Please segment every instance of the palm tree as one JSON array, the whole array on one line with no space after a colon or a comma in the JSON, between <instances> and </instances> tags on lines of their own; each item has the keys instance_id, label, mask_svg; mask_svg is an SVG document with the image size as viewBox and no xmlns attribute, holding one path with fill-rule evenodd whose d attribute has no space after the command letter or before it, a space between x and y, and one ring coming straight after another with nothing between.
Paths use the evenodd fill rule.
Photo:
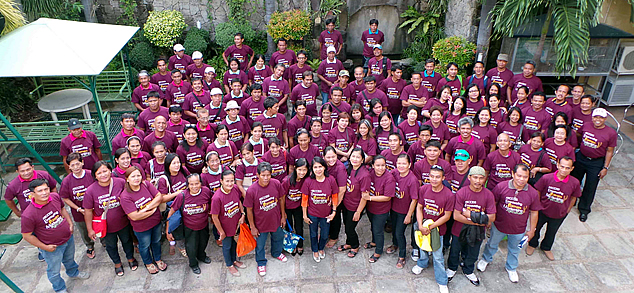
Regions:
<instances>
[{"instance_id":1,"label":"palm tree","mask_svg":"<svg viewBox=\"0 0 634 293\"><path fill-rule=\"evenodd\" d=\"M11 0L0 0L0 36L4 35L17 28L26 24L26 20L23 14L18 7L17 3Z\"/></svg>"},{"instance_id":2,"label":"palm tree","mask_svg":"<svg viewBox=\"0 0 634 293\"><path fill-rule=\"evenodd\" d=\"M575 77L578 66L586 64L588 57L588 50L590 37L589 28L597 25L601 6L604 0L500 0L490 14L494 22L493 27L495 35L499 37L512 37L516 29L531 22L539 15L546 13L546 19L542 27L537 50L533 57L537 63L542 54L547 33L551 24L555 27L553 37L555 50L557 54L557 59L555 70L560 73L568 73Z\"/></svg>"}]
</instances>

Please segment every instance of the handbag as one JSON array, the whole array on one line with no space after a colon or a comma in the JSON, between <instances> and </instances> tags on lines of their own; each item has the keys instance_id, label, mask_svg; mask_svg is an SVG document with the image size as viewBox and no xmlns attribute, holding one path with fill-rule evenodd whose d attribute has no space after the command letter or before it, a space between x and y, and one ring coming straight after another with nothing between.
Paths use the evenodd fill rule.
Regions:
<instances>
[{"instance_id":1,"label":"handbag","mask_svg":"<svg viewBox=\"0 0 634 293\"><path fill-rule=\"evenodd\" d=\"M100 217L93 214L92 225L93 231L95 232L96 236L96 237L103 238L106 236L107 232L107 212L109 208L109 205L107 205L103 207L103 212ZM114 183L113 184L113 179L111 178L109 187L108 196L109 197L110 197Z\"/></svg>"},{"instance_id":2,"label":"handbag","mask_svg":"<svg viewBox=\"0 0 634 293\"><path fill-rule=\"evenodd\" d=\"M519 149L525 144L522 139L522 135L524 127L523 124L520 124L520 131L514 145L513 146L513 150L516 150L514 151L519 152Z\"/></svg>"},{"instance_id":3,"label":"handbag","mask_svg":"<svg viewBox=\"0 0 634 293\"><path fill-rule=\"evenodd\" d=\"M295 249L300 239L304 240L304 238L296 234L292 233L293 231L292 227L291 227L289 222L287 218L287 226L289 230L283 229L284 235L283 245L283 249L289 253L292 253Z\"/></svg>"},{"instance_id":4,"label":"handbag","mask_svg":"<svg viewBox=\"0 0 634 293\"><path fill-rule=\"evenodd\" d=\"M185 204L185 195L186 194L182 193L182 203L179 209L174 212L167 220L168 220L168 233L172 233L173 232L182 225L183 219L182 221L183 208Z\"/></svg>"}]
</instances>

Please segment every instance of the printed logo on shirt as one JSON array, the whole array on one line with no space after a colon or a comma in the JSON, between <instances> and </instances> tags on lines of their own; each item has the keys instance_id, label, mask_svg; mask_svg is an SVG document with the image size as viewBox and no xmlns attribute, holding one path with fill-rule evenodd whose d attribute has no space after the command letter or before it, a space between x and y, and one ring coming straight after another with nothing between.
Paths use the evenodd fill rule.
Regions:
<instances>
[{"instance_id":1,"label":"printed logo on shirt","mask_svg":"<svg viewBox=\"0 0 634 293\"><path fill-rule=\"evenodd\" d=\"M287 199L291 201L296 202L300 201L302 197L302 194L299 189L294 188L290 188L287 197Z\"/></svg>"},{"instance_id":2,"label":"printed logo on shirt","mask_svg":"<svg viewBox=\"0 0 634 293\"><path fill-rule=\"evenodd\" d=\"M511 170L506 164L500 163L498 164L496 164L494 168L495 170L495 175L499 178L505 179L510 178L512 177Z\"/></svg>"},{"instance_id":3,"label":"printed logo on shirt","mask_svg":"<svg viewBox=\"0 0 634 293\"><path fill-rule=\"evenodd\" d=\"M270 85L268 89L268 95L269 97L278 98L282 96L281 92L282 91L275 86L274 85Z\"/></svg>"},{"instance_id":4,"label":"printed logo on shirt","mask_svg":"<svg viewBox=\"0 0 634 293\"><path fill-rule=\"evenodd\" d=\"M427 198L424 198L424 205L423 210L424 214L435 217L439 217L443 215L444 213L444 208L440 207L436 204L435 200Z\"/></svg>"},{"instance_id":5,"label":"printed logo on shirt","mask_svg":"<svg viewBox=\"0 0 634 293\"><path fill-rule=\"evenodd\" d=\"M374 75L380 75L381 73L381 67L378 63L374 63L371 67L371 74Z\"/></svg>"},{"instance_id":6,"label":"printed logo on shirt","mask_svg":"<svg viewBox=\"0 0 634 293\"><path fill-rule=\"evenodd\" d=\"M183 212L188 215L192 215L204 213L206 212L206 204L201 205L193 204L186 204L183 208Z\"/></svg>"},{"instance_id":7,"label":"printed logo on shirt","mask_svg":"<svg viewBox=\"0 0 634 293\"><path fill-rule=\"evenodd\" d=\"M285 170L285 168L283 165L279 164L275 163L277 164L271 164L272 170L271 175L272 177L276 177L281 175L284 174Z\"/></svg>"},{"instance_id":8,"label":"printed logo on shirt","mask_svg":"<svg viewBox=\"0 0 634 293\"><path fill-rule=\"evenodd\" d=\"M464 204L464 208L472 212L484 212L484 209L475 201L471 201L467 200Z\"/></svg>"},{"instance_id":9,"label":"printed logo on shirt","mask_svg":"<svg viewBox=\"0 0 634 293\"><path fill-rule=\"evenodd\" d=\"M78 185L80 186L73 187L72 190L73 198L75 201L82 202L87 188L83 185Z\"/></svg>"},{"instance_id":10,"label":"printed logo on shirt","mask_svg":"<svg viewBox=\"0 0 634 293\"><path fill-rule=\"evenodd\" d=\"M525 120L524 125L527 130L531 130L536 131L540 129L541 129L541 125L538 122L536 118L536 117L527 115L525 118Z\"/></svg>"},{"instance_id":11,"label":"printed logo on shirt","mask_svg":"<svg viewBox=\"0 0 634 293\"><path fill-rule=\"evenodd\" d=\"M146 106L144 107L149 107L149 104L147 102L147 94L142 96L141 97L142 105Z\"/></svg>"},{"instance_id":12,"label":"printed logo on shirt","mask_svg":"<svg viewBox=\"0 0 634 293\"><path fill-rule=\"evenodd\" d=\"M263 127L263 129L264 137L268 138L275 137L278 135L278 131L280 130L276 129L273 125L268 124L264 124Z\"/></svg>"},{"instance_id":13,"label":"printed logo on shirt","mask_svg":"<svg viewBox=\"0 0 634 293\"><path fill-rule=\"evenodd\" d=\"M262 111L256 108L253 108L249 109L249 115L251 119L252 120L256 120L254 119L261 115L262 115Z\"/></svg>"},{"instance_id":14,"label":"printed logo on shirt","mask_svg":"<svg viewBox=\"0 0 634 293\"><path fill-rule=\"evenodd\" d=\"M234 201L233 201L226 203L224 206L224 216L228 218L233 218L239 211L239 203Z\"/></svg>"},{"instance_id":15,"label":"printed logo on shirt","mask_svg":"<svg viewBox=\"0 0 634 293\"><path fill-rule=\"evenodd\" d=\"M393 99L400 99L400 96L398 90L395 88L388 88L387 90L387 94L388 98Z\"/></svg>"},{"instance_id":16,"label":"printed logo on shirt","mask_svg":"<svg viewBox=\"0 0 634 293\"><path fill-rule=\"evenodd\" d=\"M159 80L158 82L159 88L160 86L161 91L165 91L167 88L169 84L165 81L163 80Z\"/></svg>"},{"instance_id":17,"label":"printed logo on shirt","mask_svg":"<svg viewBox=\"0 0 634 293\"><path fill-rule=\"evenodd\" d=\"M346 189L348 193L349 191L349 193L354 191L355 190L355 186L353 185L351 181L351 177L349 175L347 178Z\"/></svg>"},{"instance_id":18,"label":"printed logo on shirt","mask_svg":"<svg viewBox=\"0 0 634 293\"><path fill-rule=\"evenodd\" d=\"M106 209L111 209L119 207L120 205L119 199L114 195L106 194L99 196L98 197L99 206L103 211L106 206L108 208Z\"/></svg>"},{"instance_id":19,"label":"printed logo on shirt","mask_svg":"<svg viewBox=\"0 0 634 293\"><path fill-rule=\"evenodd\" d=\"M242 140L243 138L242 132L240 132L240 130L236 128L234 128L229 130L229 139L234 142L236 142Z\"/></svg>"},{"instance_id":20,"label":"printed logo on shirt","mask_svg":"<svg viewBox=\"0 0 634 293\"><path fill-rule=\"evenodd\" d=\"M75 152L79 154L83 157L87 157L91 156L91 154L90 149L82 144L76 144L71 146L71 152Z\"/></svg>"},{"instance_id":21,"label":"printed logo on shirt","mask_svg":"<svg viewBox=\"0 0 634 293\"><path fill-rule=\"evenodd\" d=\"M321 205L328 204L328 195L326 195L322 190L316 189L312 189L311 192L310 199L313 204L317 205Z\"/></svg>"},{"instance_id":22,"label":"printed logo on shirt","mask_svg":"<svg viewBox=\"0 0 634 293\"><path fill-rule=\"evenodd\" d=\"M530 167L531 169L535 167L535 164L532 163L530 157L527 153L523 153L521 154L520 155L520 159L521 163L525 164L526 165Z\"/></svg>"},{"instance_id":23,"label":"printed logo on shirt","mask_svg":"<svg viewBox=\"0 0 634 293\"><path fill-rule=\"evenodd\" d=\"M309 94L302 94L299 98L299 100L305 101L307 106L315 104L315 97Z\"/></svg>"},{"instance_id":24,"label":"printed logo on shirt","mask_svg":"<svg viewBox=\"0 0 634 293\"><path fill-rule=\"evenodd\" d=\"M512 214L518 215L522 215L527 211L528 207L529 206L525 206L517 199L519 198L512 196L514 197L505 197L504 205L503 207L507 213Z\"/></svg>"},{"instance_id":25,"label":"printed logo on shirt","mask_svg":"<svg viewBox=\"0 0 634 293\"><path fill-rule=\"evenodd\" d=\"M502 86L504 82L502 78L500 76L496 75L493 75L495 76L491 76L491 79L492 83L497 84L501 86Z\"/></svg>"},{"instance_id":26,"label":"printed logo on shirt","mask_svg":"<svg viewBox=\"0 0 634 293\"><path fill-rule=\"evenodd\" d=\"M556 164L557 162L557 156L554 150L547 148L545 148L545 149L552 164Z\"/></svg>"},{"instance_id":27,"label":"printed logo on shirt","mask_svg":"<svg viewBox=\"0 0 634 293\"><path fill-rule=\"evenodd\" d=\"M369 48L373 48L376 43L377 43L375 39L372 37L367 37L366 40L366 44Z\"/></svg>"},{"instance_id":28,"label":"printed logo on shirt","mask_svg":"<svg viewBox=\"0 0 634 293\"><path fill-rule=\"evenodd\" d=\"M334 45L334 40L331 38L328 37L324 38L324 47L326 48L335 46Z\"/></svg>"},{"instance_id":29,"label":"printed logo on shirt","mask_svg":"<svg viewBox=\"0 0 634 293\"><path fill-rule=\"evenodd\" d=\"M25 199L25 202L30 203L31 201L31 193L30 189L26 188L28 189L23 190L22 193Z\"/></svg>"},{"instance_id":30,"label":"printed logo on shirt","mask_svg":"<svg viewBox=\"0 0 634 293\"><path fill-rule=\"evenodd\" d=\"M574 118L572 121L571 128L576 131L578 131L583 127L584 123L584 121L580 119Z\"/></svg>"},{"instance_id":31,"label":"printed logo on shirt","mask_svg":"<svg viewBox=\"0 0 634 293\"><path fill-rule=\"evenodd\" d=\"M327 67L325 70L325 76L331 78L336 78L337 76L337 71L332 67Z\"/></svg>"},{"instance_id":32,"label":"printed logo on shirt","mask_svg":"<svg viewBox=\"0 0 634 293\"><path fill-rule=\"evenodd\" d=\"M295 76L295 82L296 84L300 84L303 80L303 73L296 73Z\"/></svg>"},{"instance_id":33,"label":"printed logo on shirt","mask_svg":"<svg viewBox=\"0 0 634 293\"><path fill-rule=\"evenodd\" d=\"M454 134L458 133L457 126L457 125L454 121L446 119L445 122L449 130L449 132Z\"/></svg>"},{"instance_id":34,"label":"printed logo on shirt","mask_svg":"<svg viewBox=\"0 0 634 293\"><path fill-rule=\"evenodd\" d=\"M45 229L54 229L61 225L64 220L59 211L51 211L44 215L42 219L45 225Z\"/></svg>"},{"instance_id":35,"label":"printed logo on shirt","mask_svg":"<svg viewBox=\"0 0 634 293\"><path fill-rule=\"evenodd\" d=\"M178 92L174 92L173 95L173 103L182 104L183 104L185 99L185 96L181 91L179 86L178 90L179 88Z\"/></svg>"},{"instance_id":36,"label":"printed logo on shirt","mask_svg":"<svg viewBox=\"0 0 634 293\"><path fill-rule=\"evenodd\" d=\"M203 159L200 153L187 153L186 158L187 164L189 164L191 166L197 166L203 164Z\"/></svg>"},{"instance_id":37,"label":"printed logo on shirt","mask_svg":"<svg viewBox=\"0 0 634 293\"><path fill-rule=\"evenodd\" d=\"M396 188L395 197L399 199L403 199L405 195L404 196L405 191L400 189L398 182L396 184Z\"/></svg>"},{"instance_id":38,"label":"printed logo on shirt","mask_svg":"<svg viewBox=\"0 0 634 293\"><path fill-rule=\"evenodd\" d=\"M239 53L233 53L233 57L237 59L241 63L245 62L245 56L243 56Z\"/></svg>"},{"instance_id":39,"label":"printed logo on shirt","mask_svg":"<svg viewBox=\"0 0 634 293\"><path fill-rule=\"evenodd\" d=\"M596 149L600 148L602 146L603 142L599 142L598 140L593 133L585 131L582 138L583 145L589 148Z\"/></svg>"},{"instance_id":40,"label":"printed logo on shirt","mask_svg":"<svg viewBox=\"0 0 634 293\"><path fill-rule=\"evenodd\" d=\"M259 198L260 210L265 211L269 211L277 207L277 198L267 194Z\"/></svg>"},{"instance_id":41,"label":"printed logo on shirt","mask_svg":"<svg viewBox=\"0 0 634 293\"><path fill-rule=\"evenodd\" d=\"M337 138L335 141L335 148L341 151L346 152L350 149L350 142L344 138Z\"/></svg>"},{"instance_id":42,"label":"printed logo on shirt","mask_svg":"<svg viewBox=\"0 0 634 293\"><path fill-rule=\"evenodd\" d=\"M135 205L139 211L140 210L141 210L148 206L149 204L152 200L152 198L144 197L143 197L135 201Z\"/></svg>"},{"instance_id":43,"label":"printed logo on shirt","mask_svg":"<svg viewBox=\"0 0 634 293\"><path fill-rule=\"evenodd\" d=\"M554 186L548 186L547 190L545 195L548 200L555 203L562 204L569 198L569 195L565 195L558 187Z\"/></svg>"},{"instance_id":44,"label":"printed logo on shirt","mask_svg":"<svg viewBox=\"0 0 634 293\"><path fill-rule=\"evenodd\" d=\"M219 180L217 181L209 182L208 184L208 188L214 193L220 188L221 184Z\"/></svg>"}]
</instances>

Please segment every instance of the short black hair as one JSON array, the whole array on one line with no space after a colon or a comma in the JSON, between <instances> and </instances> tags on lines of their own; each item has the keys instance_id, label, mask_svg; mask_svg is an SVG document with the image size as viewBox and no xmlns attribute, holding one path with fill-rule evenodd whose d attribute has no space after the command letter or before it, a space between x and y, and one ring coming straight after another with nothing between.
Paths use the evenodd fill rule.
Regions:
<instances>
[{"instance_id":1,"label":"short black hair","mask_svg":"<svg viewBox=\"0 0 634 293\"><path fill-rule=\"evenodd\" d=\"M455 66L458 70L459 68L459 67L457 63L455 62L449 62L446 67L447 71L448 70L453 66Z\"/></svg>"},{"instance_id":2,"label":"short black hair","mask_svg":"<svg viewBox=\"0 0 634 293\"><path fill-rule=\"evenodd\" d=\"M376 78L373 76L372 75L364 77L364 83L371 82L376 82Z\"/></svg>"},{"instance_id":3,"label":"short black hair","mask_svg":"<svg viewBox=\"0 0 634 293\"><path fill-rule=\"evenodd\" d=\"M156 61L156 66L158 66L158 62L161 61L165 62L166 66L167 65L167 61L166 59L161 57L162 58L158 58Z\"/></svg>"},{"instance_id":4,"label":"short black hair","mask_svg":"<svg viewBox=\"0 0 634 293\"><path fill-rule=\"evenodd\" d=\"M257 83L253 83L255 84L252 84L250 88L252 92L253 91L256 90L260 90L261 92L262 88L262 85Z\"/></svg>"},{"instance_id":5,"label":"short black hair","mask_svg":"<svg viewBox=\"0 0 634 293\"><path fill-rule=\"evenodd\" d=\"M240 32L239 32L235 34L234 37L237 36L238 36L242 39L244 39L244 35Z\"/></svg>"},{"instance_id":6,"label":"short black hair","mask_svg":"<svg viewBox=\"0 0 634 293\"><path fill-rule=\"evenodd\" d=\"M158 91L151 91L147 94L147 98L153 97L158 98L160 99L160 95Z\"/></svg>"},{"instance_id":7,"label":"short black hair","mask_svg":"<svg viewBox=\"0 0 634 293\"><path fill-rule=\"evenodd\" d=\"M521 170L528 172L530 171L530 169L527 165L523 163L518 163L520 164L515 165L513 169L513 173L516 173L519 169L523 169Z\"/></svg>"},{"instance_id":8,"label":"short black hair","mask_svg":"<svg viewBox=\"0 0 634 293\"><path fill-rule=\"evenodd\" d=\"M402 72L403 68L401 64L395 64L397 65L392 65L391 70L393 71L397 70L401 70Z\"/></svg>"},{"instance_id":9,"label":"short black hair","mask_svg":"<svg viewBox=\"0 0 634 293\"><path fill-rule=\"evenodd\" d=\"M277 99L270 97L269 97L264 100L263 105L265 109L266 110L267 110L275 106L276 103L277 105Z\"/></svg>"},{"instance_id":10,"label":"short black hair","mask_svg":"<svg viewBox=\"0 0 634 293\"><path fill-rule=\"evenodd\" d=\"M441 142L437 140L430 140L425 144L425 148L430 147L438 147L436 148L441 149Z\"/></svg>"},{"instance_id":11,"label":"short black hair","mask_svg":"<svg viewBox=\"0 0 634 293\"><path fill-rule=\"evenodd\" d=\"M335 24L335 18L328 18L327 20L326 18L325 25L334 24Z\"/></svg>"},{"instance_id":12,"label":"short black hair","mask_svg":"<svg viewBox=\"0 0 634 293\"><path fill-rule=\"evenodd\" d=\"M430 125L424 124L420 126L418 132L419 134L424 131L429 131L431 136L432 134L433 136L433 127Z\"/></svg>"},{"instance_id":13,"label":"short black hair","mask_svg":"<svg viewBox=\"0 0 634 293\"><path fill-rule=\"evenodd\" d=\"M74 160L78 160L79 162L83 162L83 158L82 157L79 153L75 152L74 152L70 154L66 157L66 163L69 164Z\"/></svg>"},{"instance_id":14,"label":"short black hair","mask_svg":"<svg viewBox=\"0 0 634 293\"><path fill-rule=\"evenodd\" d=\"M234 175L235 176L234 172L231 169L228 169L224 170L221 174L221 180L225 179L223 178L230 175ZM259 170L259 165L258 168Z\"/></svg>"},{"instance_id":15,"label":"short black hair","mask_svg":"<svg viewBox=\"0 0 634 293\"><path fill-rule=\"evenodd\" d=\"M265 171L267 171L272 172L272 168L271 164L265 161L263 161L259 163L257 167L257 173L260 174Z\"/></svg>"},{"instance_id":16,"label":"short black hair","mask_svg":"<svg viewBox=\"0 0 634 293\"><path fill-rule=\"evenodd\" d=\"M369 25L370 25L374 24L379 25L379 21L376 19L372 19L369 21Z\"/></svg>"},{"instance_id":17,"label":"short black hair","mask_svg":"<svg viewBox=\"0 0 634 293\"><path fill-rule=\"evenodd\" d=\"M183 111L182 107L178 104L172 104L174 105L170 105L168 113L169 111L170 115L172 113L183 113Z\"/></svg>"},{"instance_id":18,"label":"short black hair","mask_svg":"<svg viewBox=\"0 0 634 293\"><path fill-rule=\"evenodd\" d=\"M47 180L38 178L31 181L28 186L30 191L33 192L35 189L36 188L45 184L48 186L46 187L50 187Z\"/></svg>"},{"instance_id":19,"label":"short black hair","mask_svg":"<svg viewBox=\"0 0 634 293\"><path fill-rule=\"evenodd\" d=\"M32 166L33 164L31 158L25 157L24 157L16 160L15 164L14 164L16 168L17 168L22 165L27 163L31 165Z\"/></svg>"}]
</instances>

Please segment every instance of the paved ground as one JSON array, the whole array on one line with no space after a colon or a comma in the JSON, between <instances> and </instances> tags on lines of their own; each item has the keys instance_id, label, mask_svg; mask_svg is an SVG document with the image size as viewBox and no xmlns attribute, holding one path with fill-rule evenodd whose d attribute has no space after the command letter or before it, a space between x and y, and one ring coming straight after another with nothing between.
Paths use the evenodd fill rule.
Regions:
<instances>
[{"instance_id":1,"label":"paved ground","mask_svg":"<svg viewBox=\"0 0 634 293\"><path fill-rule=\"evenodd\" d=\"M283 264L276 260L269 261L268 275L264 277L257 276L253 252L242 259L248 266L239 278L232 277L224 267L220 248L210 242L207 251L213 262L209 265L201 265L202 275L192 274L184 257L167 255L168 248L164 246L165 260L169 266L167 271L151 276L142 268L132 273L128 268L124 277L116 277L110 260L102 246L96 249L97 257L92 260L85 257L83 244L76 232L76 259L80 265L80 269L89 271L93 275L88 281L67 281L70 292L148 292L164 291L247 292L437 292L432 269L428 269L418 276L413 275L410 270L414 264L410 259L404 270L395 269L396 255L384 255L375 265L366 262L371 252L363 249L356 258L350 259L332 249L328 250L326 259L318 264L313 261L310 253L294 257L289 256L289 263ZM480 287L474 287L459 273L449 285L450 290L455 291L462 289L491 292L499 292L510 290L514 292L575 291L599 292L634 291L634 143L627 141L615 159L608 175L600 184L593 210L586 223L578 222L576 209L565 221L553 248L557 261L550 262L538 249L531 258L521 254L519 270L520 282L516 284L509 283L504 267L505 249L498 253L485 273L477 273L482 283ZM25 292L53 292L46 276L45 264L37 260L37 250L23 240L18 245L6 246L6 253L0 261L0 269ZM0 225L0 233L20 233L19 218L13 217ZM358 228L362 242L370 241L369 221L364 217ZM6 174L3 179L10 181L16 174ZM10 291L7 287L0 283L0 292ZM391 243L391 236L387 236L386 243ZM346 239L342 231L341 239Z\"/></svg>"}]
</instances>

